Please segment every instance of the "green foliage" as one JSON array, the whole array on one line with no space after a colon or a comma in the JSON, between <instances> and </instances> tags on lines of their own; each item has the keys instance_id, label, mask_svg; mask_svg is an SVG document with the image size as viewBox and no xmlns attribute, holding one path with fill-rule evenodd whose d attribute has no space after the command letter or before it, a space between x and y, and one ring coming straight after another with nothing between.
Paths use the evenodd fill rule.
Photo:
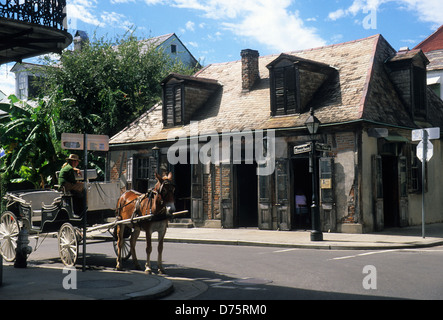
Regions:
<instances>
[{"instance_id":1,"label":"green foliage","mask_svg":"<svg viewBox=\"0 0 443 320\"><path fill-rule=\"evenodd\" d=\"M47 82L43 91L45 95L56 94L57 99L73 99L75 103L60 110L60 120L57 126L60 132L103 134L111 136L118 132L155 104L161 100L161 89L160 82L171 72L190 74L195 71L184 67L180 61L173 61L163 52L153 46L148 46L146 41L140 41L129 31L121 38L113 42L102 38L98 39L94 36L92 41L84 45L81 51L67 51L62 54L59 62L47 60L47 65L52 67L45 70Z\"/></svg>"},{"instance_id":2,"label":"green foliage","mask_svg":"<svg viewBox=\"0 0 443 320\"><path fill-rule=\"evenodd\" d=\"M8 115L0 119L0 146L6 151L6 155L0 161L0 168L3 173L2 180L15 183L26 181L32 182L36 188L42 188L49 184L54 184L55 180L55 171L59 169L60 165L59 159L64 157L58 137L55 125L59 118L58 108L54 103L53 97L32 102L23 102L12 95L9 96L10 104L0 104L0 109L8 113Z\"/></svg>"}]
</instances>

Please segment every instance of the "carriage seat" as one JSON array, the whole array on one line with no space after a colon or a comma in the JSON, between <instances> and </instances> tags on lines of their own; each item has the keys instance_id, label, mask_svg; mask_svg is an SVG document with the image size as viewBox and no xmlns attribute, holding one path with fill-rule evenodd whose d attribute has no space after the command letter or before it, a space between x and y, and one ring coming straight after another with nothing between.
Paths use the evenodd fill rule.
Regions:
<instances>
[{"instance_id":1,"label":"carriage seat","mask_svg":"<svg viewBox=\"0 0 443 320\"><path fill-rule=\"evenodd\" d=\"M42 190L40 191L31 191L20 195L21 199L25 200L26 204L31 207L32 213L32 221L41 221L41 214L42 210L51 210L58 206L61 202L62 193L55 190Z\"/></svg>"}]
</instances>

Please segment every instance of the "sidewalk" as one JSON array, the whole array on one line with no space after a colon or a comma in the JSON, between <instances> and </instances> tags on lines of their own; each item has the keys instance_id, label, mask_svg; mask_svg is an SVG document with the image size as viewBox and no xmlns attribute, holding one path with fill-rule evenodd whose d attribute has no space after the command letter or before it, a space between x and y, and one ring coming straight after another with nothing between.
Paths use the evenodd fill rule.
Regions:
<instances>
[{"instance_id":1,"label":"sidewalk","mask_svg":"<svg viewBox=\"0 0 443 320\"><path fill-rule=\"evenodd\" d=\"M94 300L98 299L113 300L136 299L155 299L166 296L173 291L172 281L164 277L153 275L147 275L141 271L133 271L119 272L108 269L96 269L83 272L77 268L77 289L66 290L62 285L68 283L72 274L67 271L63 272L63 267L62 263L48 264L41 264L29 263L27 269L18 269L13 267L13 263L4 262L3 271L3 284L0 288L0 300ZM255 246L267 246L289 248L303 248L337 250L373 250L419 248L443 245L443 224L426 225L426 238L421 237L421 226L391 229L377 233L363 234L323 233L324 242L310 242L310 231L268 231L248 228L234 229L182 228L169 228L165 237L165 242L192 243ZM96 237L105 235L97 233ZM140 238L145 237L142 232ZM152 238L156 239L156 232Z\"/></svg>"},{"instance_id":2,"label":"sidewalk","mask_svg":"<svg viewBox=\"0 0 443 320\"><path fill-rule=\"evenodd\" d=\"M77 268L75 274L71 271L63 270L63 264L51 265L37 265L29 263L27 268L22 269L14 268L13 263L4 262L3 271L3 284L0 288L0 300L104 300L157 299L166 296L173 291L172 281L163 277L154 275L147 275L142 271L132 271L94 270L81 271L81 268ZM76 282L77 288L70 287ZM75 276L77 281L72 281ZM65 285L70 289L65 289Z\"/></svg>"},{"instance_id":3,"label":"sidewalk","mask_svg":"<svg viewBox=\"0 0 443 320\"><path fill-rule=\"evenodd\" d=\"M313 243L310 239L310 231L277 231L259 230L255 228L225 229L195 228L168 228L164 242L195 243L220 244L227 245L262 246L297 248L323 249L340 250L368 250L393 249L425 247L443 245L443 224L432 224L426 226L425 238L422 238L421 230L421 226L389 229L383 232L365 234L323 233L323 241ZM152 236L155 240L156 233Z\"/></svg>"}]
</instances>

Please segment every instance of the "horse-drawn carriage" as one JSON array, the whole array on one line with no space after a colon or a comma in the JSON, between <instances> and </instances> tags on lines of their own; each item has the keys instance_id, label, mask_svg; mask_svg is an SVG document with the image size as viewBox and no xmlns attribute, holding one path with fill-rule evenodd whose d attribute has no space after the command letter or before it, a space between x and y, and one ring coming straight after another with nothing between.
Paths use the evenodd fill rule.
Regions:
<instances>
[{"instance_id":1,"label":"horse-drawn carriage","mask_svg":"<svg viewBox=\"0 0 443 320\"><path fill-rule=\"evenodd\" d=\"M72 194L52 189L46 190L32 190L9 192L4 196L7 201L7 210L0 216L0 253L6 261L15 261L17 253L17 248L20 244L20 236L22 232L36 234L58 232L58 247L61 260L67 266L74 266L79 255L79 244L85 244L88 237L84 238L87 231L90 235L95 230L108 230L113 236L114 249L117 255L120 249L119 258L128 259L131 254L130 246L127 240L132 232L127 232L117 235L117 229L124 230L120 226L129 225L133 227L136 221L151 220L155 216L150 212L146 212L137 217L133 215L128 219L116 219L116 210L121 194L120 187L117 182L87 182L87 202L86 220L76 204L80 199L76 199ZM88 171L88 179L94 179L95 170ZM173 218L172 214L164 215L164 219ZM27 249L25 254L29 254L31 250ZM89 226L85 230L85 225ZM90 239L94 239L91 235Z\"/></svg>"}]
</instances>

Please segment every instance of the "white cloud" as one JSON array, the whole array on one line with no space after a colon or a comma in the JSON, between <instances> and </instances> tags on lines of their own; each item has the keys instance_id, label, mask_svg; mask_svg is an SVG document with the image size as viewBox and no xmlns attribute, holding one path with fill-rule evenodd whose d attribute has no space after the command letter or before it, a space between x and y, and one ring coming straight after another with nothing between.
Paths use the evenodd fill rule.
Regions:
<instances>
[{"instance_id":1,"label":"white cloud","mask_svg":"<svg viewBox=\"0 0 443 320\"><path fill-rule=\"evenodd\" d=\"M96 13L98 4L98 0L72 0L67 2L67 10L68 18L70 21L69 28L73 29L77 29L77 22L79 21L99 27L114 26L119 26L124 29L126 29L132 25L125 15L119 13L113 12L103 11L98 14ZM122 3L135 2L135 0L111 0L112 4Z\"/></svg>"},{"instance_id":2,"label":"white cloud","mask_svg":"<svg viewBox=\"0 0 443 320\"><path fill-rule=\"evenodd\" d=\"M188 21L186 24L186 29L190 31L195 31L195 23L191 21Z\"/></svg>"},{"instance_id":3,"label":"white cloud","mask_svg":"<svg viewBox=\"0 0 443 320\"><path fill-rule=\"evenodd\" d=\"M70 23L74 29L77 25L77 21L81 21L85 23L94 25L95 26L103 27L106 25L102 22L101 22L94 12L94 8L96 7L97 1L95 0L74 0L67 2L67 10L68 18L71 22Z\"/></svg>"},{"instance_id":4,"label":"white cloud","mask_svg":"<svg viewBox=\"0 0 443 320\"><path fill-rule=\"evenodd\" d=\"M286 51L309 48L318 46L325 45L326 41L319 36L314 28L307 27L299 16L298 12L290 12L289 7L293 1L289 0L244 0L240 1L224 0L209 0L205 1L191 0L175 0L171 4L176 7L202 11L206 18L219 20L222 28L231 31L234 35L251 39L259 43L266 45L273 50L282 51Z\"/></svg>"},{"instance_id":5,"label":"white cloud","mask_svg":"<svg viewBox=\"0 0 443 320\"><path fill-rule=\"evenodd\" d=\"M419 20L426 22L430 22L435 24L435 26L439 26L443 24L443 1L439 0L354 0L351 6L345 9L341 8L329 13L328 18L331 20L335 20L349 16L353 17L360 12L367 12L370 10L376 10L381 6L389 2L395 2L400 8L415 12Z\"/></svg>"},{"instance_id":6,"label":"white cloud","mask_svg":"<svg viewBox=\"0 0 443 320\"><path fill-rule=\"evenodd\" d=\"M193 47L197 48L199 46L197 42L190 41L188 42L187 43L187 44Z\"/></svg>"},{"instance_id":7,"label":"white cloud","mask_svg":"<svg viewBox=\"0 0 443 320\"><path fill-rule=\"evenodd\" d=\"M113 4L129 3L135 3L135 0L111 0L110 3Z\"/></svg>"}]
</instances>

